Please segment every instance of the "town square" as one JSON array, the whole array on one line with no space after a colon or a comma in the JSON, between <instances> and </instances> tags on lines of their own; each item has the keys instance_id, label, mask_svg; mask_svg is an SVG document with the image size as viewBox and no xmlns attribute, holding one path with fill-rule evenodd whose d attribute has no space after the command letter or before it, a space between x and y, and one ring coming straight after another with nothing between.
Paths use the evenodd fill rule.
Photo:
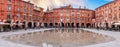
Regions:
<instances>
[{"instance_id":1,"label":"town square","mask_svg":"<svg viewBox=\"0 0 120 47\"><path fill-rule=\"evenodd\" d=\"M0 0L0 47L120 47L120 0Z\"/></svg>"}]
</instances>

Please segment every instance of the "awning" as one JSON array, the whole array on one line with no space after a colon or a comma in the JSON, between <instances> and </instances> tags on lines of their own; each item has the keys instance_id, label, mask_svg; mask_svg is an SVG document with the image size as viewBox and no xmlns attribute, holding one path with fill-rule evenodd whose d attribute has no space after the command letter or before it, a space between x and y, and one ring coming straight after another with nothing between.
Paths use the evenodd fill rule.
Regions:
<instances>
[{"instance_id":1,"label":"awning","mask_svg":"<svg viewBox=\"0 0 120 47\"><path fill-rule=\"evenodd\" d=\"M10 25L10 23L8 23L0 22L0 25Z\"/></svg>"},{"instance_id":2,"label":"awning","mask_svg":"<svg viewBox=\"0 0 120 47\"><path fill-rule=\"evenodd\" d=\"M115 23L112 25L120 25L120 23Z\"/></svg>"}]
</instances>

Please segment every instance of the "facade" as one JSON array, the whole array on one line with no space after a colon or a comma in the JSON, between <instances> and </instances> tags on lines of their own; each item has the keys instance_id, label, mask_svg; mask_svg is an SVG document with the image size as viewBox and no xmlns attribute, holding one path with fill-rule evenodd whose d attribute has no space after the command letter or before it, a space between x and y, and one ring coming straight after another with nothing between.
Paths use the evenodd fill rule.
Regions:
<instances>
[{"instance_id":1,"label":"facade","mask_svg":"<svg viewBox=\"0 0 120 47\"><path fill-rule=\"evenodd\" d=\"M120 28L119 24L120 26L120 12L119 14L120 10L120 0L115 0L111 2L99 7L96 9L96 14L95 12L96 16L96 24L95 22L96 27L103 28L113 28L117 27Z\"/></svg>"},{"instance_id":2,"label":"facade","mask_svg":"<svg viewBox=\"0 0 120 47\"><path fill-rule=\"evenodd\" d=\"M41 25L43 22L43 17L44 15L43 8L42 8L35 6L34 9L34 14L33 19L34 23L34 27L41 27Z\"/></svg>"},{"instance_id":3,"label":"facade","mask_svg":"<svg viewBox=\"0 0 120 47\"><path fill-rule=\"evenodd\" d=\"M42 8L38 8L40 9L38 10L33 9L35 8L33 3L32 5L32 3L20 0L0 0L0 26L2 30L2 28L6 28L10 29L11 28L16 29L20 28L18 29L23 28L28 28L37 27L39 25L38 22L40 23L42 21L38 21L40 17L41 18L42 17L44 13L43 14L43 9ZM34 18L35 18L36 15L37 19L36 22ZM5 25L6 26L1 26L1 25Z\"/></svg>"},{"instance_id":4,"label":"facade","mask_svg":"<svg viewBox=\"0 0 120 47\"><path fill-rule=\"evenodd\" d=\"M70 4L69 6L65 6L58 8L54 8L52 11L51 13L51 11L46 13L46 16L44 17L48 18L44 20L47 21L43 24L47 27L47 26L50 27L92 27L93 26L92 19L95 18L95 11L85 8L72 8L72 7Z\"/></svg>"}]
</instances>

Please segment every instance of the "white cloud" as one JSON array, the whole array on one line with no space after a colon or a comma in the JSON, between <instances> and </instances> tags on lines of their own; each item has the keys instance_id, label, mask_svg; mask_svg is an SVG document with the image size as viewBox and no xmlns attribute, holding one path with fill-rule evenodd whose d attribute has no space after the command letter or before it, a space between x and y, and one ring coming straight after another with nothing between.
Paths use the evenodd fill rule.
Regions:
<instances>
[{"instance_id":1,"label":"white cloud","mask_svg":"<svg viewBox=\"0 0 120 47\"><path fill-rule=\"evenodd\" d=\"M62 6L70 4L80 6L84 6L84 4L85 0L29 0L32 2L38 6L43 8L46 9L47 9L47 7L53 8ZM27 1L28 1L28 0L24 0Z\"/></svg>"}]
</instances>

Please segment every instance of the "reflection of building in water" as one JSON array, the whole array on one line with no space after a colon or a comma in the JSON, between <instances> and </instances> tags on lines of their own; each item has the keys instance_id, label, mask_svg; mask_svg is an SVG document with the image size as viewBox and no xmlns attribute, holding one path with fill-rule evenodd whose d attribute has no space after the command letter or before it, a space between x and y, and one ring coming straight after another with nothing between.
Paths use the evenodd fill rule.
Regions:
<instances>
[{"instance_id":1,"label":"reflection of building in water","mask_svg":"<svg viewBox=\"0 0 120 47\"><path fill-rule=\"evenodd\" d=\"M49 31L41 32L35 32L23 34L8 36L10 37L3 37L7 39L5 40L9 40L19 43L25 42L23 43L25 44L37 46L41 46L39 45L45 42L54 46L59 45L57 46L61 45L62 45L62 46L66 44L71 45L73 45L73 47L79 44L81 46L87 45L96 44L96 41L98 43L111 41L114 40L113 38L105 35L98 34L91 32L87 32L89 31L82 32L82 30L76 29L71 29L73 30L69 29L60 29L61 30L58 30L57 29L58 32L56 32L56 30L53 30L52 29L52 33L48 30ZM78 31L80 32L75 32L74 31ZM62 30L60 31L62 32L59 32L59 31ZM63 30L64 30L64 32L62 31ZM69 31L71 32L67 32L68 31ZM74 32L73 34L72 32L73 32ZM12 39L9 39L10 38Z\"/></svg>"}]
</instances>

